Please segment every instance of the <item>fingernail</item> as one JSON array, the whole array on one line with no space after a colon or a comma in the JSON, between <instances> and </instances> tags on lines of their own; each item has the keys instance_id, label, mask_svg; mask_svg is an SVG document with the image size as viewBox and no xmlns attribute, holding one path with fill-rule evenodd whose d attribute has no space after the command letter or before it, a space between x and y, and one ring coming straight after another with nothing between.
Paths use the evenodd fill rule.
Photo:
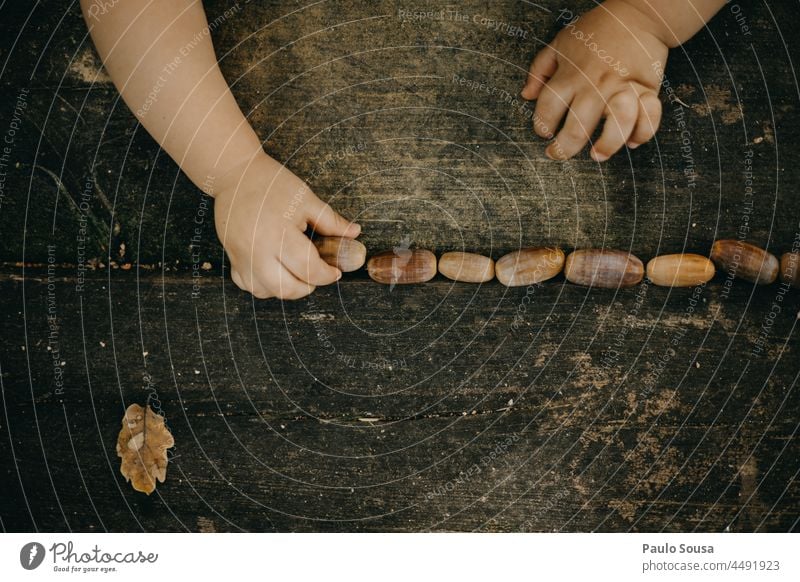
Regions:
<instances>
[{"instance_id":1,"label":"fingernail","mask_svg":"<svg viewBox=\"0 0 800 582\"><path fill-rule=\"evenodd\" d=\"M564 161L568 159L568 156L565 155L565 153L557 143L558 142L553 142L547 149L545 153L551 159L557 161Z\"/></svg>"},{"instance_id":2,"label":"fingernail","mask_svg":"<svg viewBox=\"0 0 800 582\"><path fill-rule=\"evenodd\" d=\"M599 162L603 162L609 159L609 156L600 153L595 150L591 150L591 156L595 161Z\"/></svg>"},{"instance_id":3,"label":"fingernail","mask_svg":"<svg viewBox=\"0 0 800 582\"><path fill-rule=\"evenodd\" d=\"M634 142L631 141L626 144L628 148L632 150L638 148L641 144Z\"/></svg>"},{"instance_id":4,"label":"fingernail","mask_svg":"<svg viewBox=\"0 0 800 582\"><path fill-rule=\"evenodd\" d=\"M337 281L341 279L343 274L341 271L338 271L337 277L336 279Z\"/></svg>"}]
</instances>

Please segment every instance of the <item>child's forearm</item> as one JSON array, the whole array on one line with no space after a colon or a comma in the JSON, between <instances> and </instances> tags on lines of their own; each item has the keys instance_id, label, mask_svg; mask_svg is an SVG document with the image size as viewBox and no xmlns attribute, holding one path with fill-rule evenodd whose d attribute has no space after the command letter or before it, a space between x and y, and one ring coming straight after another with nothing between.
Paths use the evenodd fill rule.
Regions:
<instances>
[{"instance_id":1,"label":"child's forearm","mask_svg":"<svg viewBox=\"0 0 800 582\"><path fill-rule=\"evenodd\" d=\"M647 16L654 24L654 34L669 47L675 47L680 45L696 34L714 15L725 4L727 0L616 0L622 4L626 4Z\"/></svg>"},{"instance_id":2,"label":"child's forearm","mask_svg":"<svg viewBox=\"0 0 800 582\"><path fill-rule=\"evenodd\" d=\"M108 72L129 107L147 130L198 187L213 195L213 181L262 150L260 141L242 113L218 67L204 10L200 0L130 0L114 3L101 13L92 9L92 0L80 0L94 42Z\"/></svg>"}]
</instances>

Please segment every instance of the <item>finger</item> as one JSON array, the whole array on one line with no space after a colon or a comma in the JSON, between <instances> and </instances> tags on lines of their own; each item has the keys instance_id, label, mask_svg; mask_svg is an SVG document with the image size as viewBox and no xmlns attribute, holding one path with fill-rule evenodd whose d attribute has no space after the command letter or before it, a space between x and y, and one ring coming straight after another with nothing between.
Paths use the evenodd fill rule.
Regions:
<instances>
[{"instance_id":1,"label":"finger","mask_svg":"<svg viewBox=\"0 0 800 582\"><path fill-rule=\"evenodd\" d=\"M299 299L308 295L315 290L315 286L311 285L296 278L283 264L277 263L277 267L272 270L272 278L273 284L272 291L276 297L287 300L292 300Z\"/></svg>"},{"instance_id":2,"label":"finger","mask_svg":"<svg viewBox=\"0 0 800 582\"><path fill-rule=\"evenodd\" d=\"M354 238L360 234L361 226L346 219L336 212L327 204L318 198L313 201L309 201L307 221L315 231L321 234L329 236L342 236Z\"/></svg>"},{"instance_id":3,"label":"finger","mask_svg":"<svg viewBox=\"0 0 800 582\"><path fill-rule=\"evenodd\" d=\"M270 258L266 264L262 265L257 274L257 280L261 285L270 295L280 299L288 299L286 300L298 299L307 295L314 291L315 287L299 280L276 258Z\"/></svg>"},{"instance_id":4,"label":"finger","mask_svg":"<svg viewBox=\"0 0 800 582\"><path fill-rule=\"evenodd\" d=\"M604 101L596 95L586 97L577 97L571 106L563 127L556 137L555 141L547 148L546 153L550 158L562 160L570 158L579 152L585 146L601 119L604 108Z\"/></svg>"},{"instance_id":5,"label":"finger","mask_svg":"<svg viewBox=\"0 0 800 582\"><path fill-rule=\"evenodd\" d=\"M652 92L647 92L639 95L639 113L635 128L627 144L629 148L634 149L640 145L650 140L655 134L660 124L662 113L662 105L660 100L656 94Z\"/></svg>"},{"instance_id":6,"label":"finger","mask_svg":"<svg viewBox=\"0 0 800 582\"><path fill-rule=\"evenodd\" d=\"M521 95L524 99L529 100L537 99L542 88L555 73L557 68L557 53L549 44L537 53L531 64Z\"/></svg>"},{"instance_id":7,"label":"finger","mask_svg":"<svg viewBox=\"0 0 800 582\"><path fill-rule=\"evenodd\" d=\"M231 278L235 285L241 289L246 290L242 279L238 272L239 271L233 270L231 272Z\"/></svg>"},{"instance_id":8,"label":"finger","mask_svg":"<svg viewBox=\"0 0 800 582\"><path fill-rule=\"evenodd\" d=\"M605 161L615 153L627 142L633 131L638 117L639 103L636 94L631 90L625 90L616 94L609 99L606 111L606 119L601 136L595 143L591 151L592 158L599 162Z\"/></svg>"},{"instance_id":9,"label":"finger","mask_svg":"<svg viewBox=\"0 0 800 582\"><path fill-rule=\"evenodd\" d=\"M552 138L566 112L573 97L572 87L568 85L560 86L551 81L542 88L537 103L533 118L534 130L539 136L548 139Z\"/></svg>"},{"instance_id":10,"label":"finger","mask_svg":"<svg viewBox=\"0 0 800 582\"><path fill-rule=\"evenodd\" d=\"M272 296L263 285L255 283L251 277L246 278L241 275L238 270L232 269L231 272L231 277L234 283L242 290L252 293L257 299L264 299L272 297Z\"/></svg>"},{"instance_id":11,"label":"finger","mask_svg":"<svg viewBox=\"0 0 800 582\"><path fill-rule=\"evenodd\" d=\"M285 241L280 255L282 264L299 280L315 286L329 285L340 279L342 275L341 271L322 260L316 247L304 234L297 231L286 233Z\"/></svg>"}]
</instances>

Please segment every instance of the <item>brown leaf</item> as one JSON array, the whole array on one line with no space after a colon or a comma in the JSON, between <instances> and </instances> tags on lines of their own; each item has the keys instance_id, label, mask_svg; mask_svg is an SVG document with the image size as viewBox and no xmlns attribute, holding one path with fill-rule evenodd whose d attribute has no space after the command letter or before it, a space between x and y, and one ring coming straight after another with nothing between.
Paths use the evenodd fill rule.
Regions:
<instances>
[{"instance_id":1,"label":"brown leaf","mask_svg":"<svg viewBox=\"0 0 800 582\"><path fill-rule=\"evenodd\" d=\"M136 403L128 407L122 421L122 428L119 434L116 449L118 456L122 458L121 473L132 485L135 490L149 494L156 489L156 480L163 483L166 477L167 457L167 450L175 445L173 437L166 426L164 418L155 412L148 406L146 410Z\"/></svg>"}]
</instances>

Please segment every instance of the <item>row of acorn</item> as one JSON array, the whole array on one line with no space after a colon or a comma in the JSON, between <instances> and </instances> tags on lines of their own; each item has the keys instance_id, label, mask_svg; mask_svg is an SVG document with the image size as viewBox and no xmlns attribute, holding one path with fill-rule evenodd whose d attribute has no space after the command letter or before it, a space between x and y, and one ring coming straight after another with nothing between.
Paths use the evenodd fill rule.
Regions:
<instances>
[{"instance_id":1,"label":"row of acorn","mask_svg":"<svg viewBox=\"0 0 800 582\"><path fill-rule=\"evenodd\" d=\"M655 285L673 287L690 287L706 283L716 275L716 268L756 284L772 284L780 276L782 283L800 289L800 252L794 251L783 254L780 261L771 253L747 242L729 239L714 242L710 257L689 253L663 255L651 259L645 267L640 259L626 251L606 249L578 249L567 255L558 247L524 248L506 255L496 261L484 255L456 251L444 253L439 259L429 250L397 248L373 255L366 264L369 276L378 283L395 285L427 282L439 273L452 280L473 283L485 283L495 278L508 287L533 285L551 279L562 271L569 282L580 285L611 289L634 286L642 281L645 275ZM360 269L366 261L367 249L360 241L342 237L320 237L314 241L322 259L346 273Z\"/></svg>"}]
</instances>

